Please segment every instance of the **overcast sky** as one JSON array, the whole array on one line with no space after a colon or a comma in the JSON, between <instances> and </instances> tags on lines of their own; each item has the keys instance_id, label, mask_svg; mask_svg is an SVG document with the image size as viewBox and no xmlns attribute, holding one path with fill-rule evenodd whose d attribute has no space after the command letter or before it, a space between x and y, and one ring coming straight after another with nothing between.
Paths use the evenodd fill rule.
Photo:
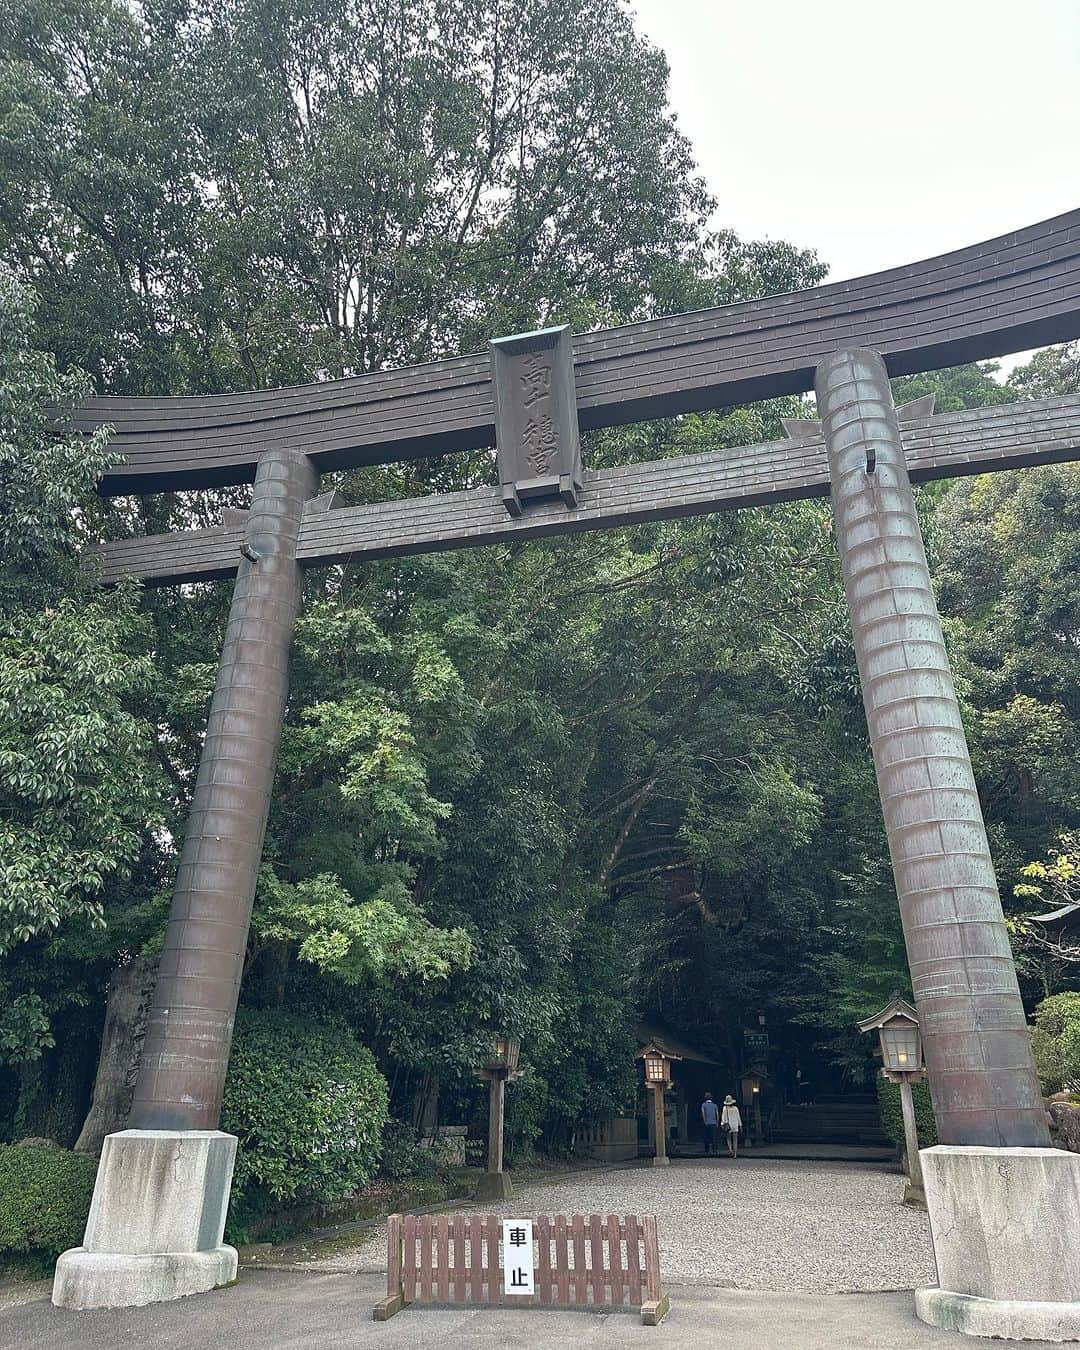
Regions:
<instances>
[{"instance_id":1,"label":"overcast sky","mask_svg":"<svg viewBox=\"0 0 1080 1350\"><path fill-rule=\"evenodd\" d=\"M718 204L716 221L745 237L779 237L816 249L836 280L884 269L978 241L1080 206L1080 0L736 0L631 0L641 29L666 52L671 68L670 100Z\"/></svg>"}]
</instances>

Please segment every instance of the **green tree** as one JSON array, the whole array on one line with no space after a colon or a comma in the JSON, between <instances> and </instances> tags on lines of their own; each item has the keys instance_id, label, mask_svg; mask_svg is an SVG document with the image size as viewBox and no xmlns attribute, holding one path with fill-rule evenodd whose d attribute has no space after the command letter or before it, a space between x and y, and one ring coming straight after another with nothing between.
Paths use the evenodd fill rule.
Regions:
<instances>
[{"instance_id":1,"label":"green tree","mask_svg":"<svg viewBox=\"0 0 1080 1350\"><path fill-rule=\"evenodd\" d=\"M1080 1091L1080 992L1072 991L1059 993L1043 1000L1035 1010L1035 1022L1032 1033L1032 1043L1037 1067L1044 1092L1050 1094L1065 1091L1075 1094Z\"/></svg>"},{"instance_id":2,"label":"green tree","mask_svg":"<svg viewBox=\"0 0 1080 1350\"><path fill-rule=\"evenodd\" d=\"M1080 392L1080 343L1072 342L1061 346L1048 348L1038 353L1026 364L1017 368L1012 377L1012 382L1023 397L1030 398L1054 397Z\"/></svg>"},{"instance_id":3,"label":"green tree","mask_svg":"<svg viewBox=\"0 0 1080 1350\"><path fill-rule=\"evenodd\" d=\"M0 247L44 295L43 323L51 345L121 390L222 389L349 374L476 348L490 334L562 316L581 326L706 301L725 260L736 256L755 281L781 246L746 253L731 236L704 239L710 201L666 105L666 64L637 34L620 0L437 0L403 6L384 0L205 0L186 9L152 7L136 12L114 0L86 0L61 8L35 0L5 7L6 59L0 156L8 186L0 216Z\"/></svg>"},{"instance_id":4,"label":"green tree","mask_svg":"<svg viewBox=\"0 0 1080 1350\"><path fill-rule=\"evenodd\" d=\"M1013 893L1021 908L1020 912L1010 916L1010 931L1019 965L1037 981L1046 999L1070 984L1080 984L1080 944L1070 932L1047 933L1042 926L1031 922L1030 916L1080 903L1080 840L1072 833L1063 833L1048 851L1048 858L1032 860L1019 870L1023 880L1013 887Z\"/></svg>"},{"instance_id":5,"label":"green tree","mask_svg":"<svg viewBox=\"0 0 1080 1350\"><path fill-rule=\"evenodd\" d=\"M892 382L896 403L902 404L932 393L935 397L935 412L939 414L977 407L1001 405L1015 401L1017 394L1012 385L996 378L1001 366L994 362L983 362L898 378Z\"/></svg>"},{"instance_id":6,"label":"green tree","mask_svg":"<svg viewBox=\"0 0 1080 1350\"><path fill-rule=\"evenodd\" d=\"M100 922L103 887L136 860L144 832L158 820L158 777L148 755L148 728L134 706L150 680L149 660L137 650L140 625L132 596L75 598L74 551L87 538L93 483L111 461L103 434L89 439L50 432L47 407L69 404L87 390L84 378L58 375L52 358L31 346L31 297L7 277L0 282L0 537L2 543L0 633L0 953L81 913Z\"/></svg>"},{"instance_id":7,"label":"green tree","mask_svg":"<svg viewBox=\"0 0 1080 1350\"><path fill-rule=\"evenodd\" d=\"M954 484L935 509L934 540L941 607L951 620L952 654L970 711L968 724L976 773L1004 888L1010 892L1024 863L1044 850L1061 830L1075 828L1079 797L1072 753L1080 707L1080 608L1072 579L1079 564L1077 523L1080 519L1080 478L1074 466L1066 465L965 479Z\"/></svg>"}]
</instances>

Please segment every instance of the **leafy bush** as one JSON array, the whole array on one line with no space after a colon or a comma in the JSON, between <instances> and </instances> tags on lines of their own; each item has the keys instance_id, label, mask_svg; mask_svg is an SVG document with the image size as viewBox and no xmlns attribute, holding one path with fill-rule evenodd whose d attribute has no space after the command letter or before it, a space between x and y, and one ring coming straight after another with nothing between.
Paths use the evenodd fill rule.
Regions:
<instances>
[{"instance_id":1,"label":"leafy bush","mask_svg":"<svg viewBox=\"0 0 1080 1350\"><path fill-rule=\"evenodd\" d=\"M532 1160L534 1143L541 1135L549 1098L549 1086L547 1080L531 1068L525 1071L519 1079L508 1086L506 1097L505 1120L505 1157L509 1165L524 1165Z\"/></svg>"},{"instance_id":2,"label":"leafy bush","mask_svg":"<svg viewBox=\"0 0 1080 1350\"><path fill-rule=\"evenodd\" d=\"M1066 992L1051 996L1038 1005L1035 1011L1035 1023L1032 1029L1032 1047L1043 1092L1047 1095L1059 1092L1080 1090L1080 992Z\"/></svg>"},{"instance_id":3,"label":"leafy bush","mask_svg":"<svg viewBox=\"0 0 1080 1350\"><path fill-rule=\"evenodd\" d=\"M893 1143L899 1147L903 1147L904 1139L903 1119L899 1084L889 1082L879 1075L877 1079L877 1089L882 1128ZM936 1123L927 1082L923 1080L913 1085L912 1093L918 1140L920 1148L931 1147L937 1143Z\"/></svg>"},{"instance_id":4,"label":"leafy bush","mask_svg":"<svg viewBox=\"0 0 1080 1350\"><path fill-rule=\"evenodd\" d=\"M404 1180L410 1178L432 1179L437 1173L436 1160L431 1150L420 1147L417 1143L413 1129L403 1122L391 1118L387 1123L383 1137L380 1166L381 1174L391 1180Z\"/></svg>"},{"instance_id":5,"label":"leafy bush","mask_svg":"<svg viewBox=\"0 0 1080 1350\"><path fill-rule=\"evenodd\" d=\"M238 1201L246 1192L262 1190L276 1201L337 1199L362 1188L374 1173L387 1116L387 1085L370 1052L347 1031L283 1012L242 1010L238 1016L223 1104L222 1128L236 1134L239 1141L234 1186Z\"/></svg>"},{"instance_id":6,"label":"leafy bush","mask_svg":"<svg viewBox=\"0 0 1080 1350\"><path fill-rule=\"evenodd\" d=\"M0 1253L36 1254L53 1258L63 1250L81 1243L92 1196L98 1163L95 1158L58 1148L0 1146Z\"/></svg>"}]
</instances>

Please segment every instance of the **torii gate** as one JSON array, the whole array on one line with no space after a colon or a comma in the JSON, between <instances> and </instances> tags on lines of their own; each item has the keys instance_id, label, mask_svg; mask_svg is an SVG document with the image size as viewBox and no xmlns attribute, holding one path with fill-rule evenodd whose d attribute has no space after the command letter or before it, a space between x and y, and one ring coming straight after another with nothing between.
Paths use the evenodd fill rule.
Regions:
<instances>
[{"instance_id":1,"label":"torii gate","mask_svg":"<svg viewBox=\"0 0 1080 1350\"><path fill-rule=\"evenodd\" d=\"M290 649L306 566L466 547L831 494L855 648L941 1144L923 1157L941 1289L918 1291L917 1310L927 1320L986 1334L1080 1336L1080 1156L1052 1150L994 873L911 492L910 482L1080 458L1080 396L932 416L932 398L894 409L888 378L1080 337L1080 210L961 251L849 282L578 336L558 328L492 341L490 353L304 387L211 397L91 399L75 419L83 431L110 424L125 461L103 477L103 494L144 493L254 481L251 510L227 513L219 528L103 544L86 560L105 584L133 575L150 584L237 577L128 1130L107 1137L84 1243L59 1260L53 1301L68 1307L127 1306L209 1289L235 1276L236 1252L221 1243L236 1140L217 1129L250 916L287 694ZM789 440L591 472L581 469L578 431L805 391L814 387L822 421L788 423ZM317 495L320 472L497 445L500 486L342 509L331 494Z\"/></svg>"}]
</instances>

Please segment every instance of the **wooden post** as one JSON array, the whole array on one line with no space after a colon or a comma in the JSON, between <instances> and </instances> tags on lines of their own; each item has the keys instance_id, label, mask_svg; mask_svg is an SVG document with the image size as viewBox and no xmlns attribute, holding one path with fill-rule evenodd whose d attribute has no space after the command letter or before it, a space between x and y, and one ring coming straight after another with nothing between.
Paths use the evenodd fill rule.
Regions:
<instances>
[{"instance_id":1,"label":"wooden post","mask_svg":"<svg viewBox=\"0 0 1080 1350\"><path fill-rule=\"evenodd\" d=\"M506 1074L496 1069L485 1070L489 1083L489 1124L487 1169L478 1182L474 1199L486 1201L508 1199L514 1194L512 1184L503 1167L503 1152Z\"/></svg>"},{"instance_id":2,"label":"wooden post","mask_svg":"<svg viewBox=\"0 0 1080 1350\"><path fill-rule=\"evenodd\" d=\"M909 1182L905 1195L905 1203L912 1200L924 1201L924 1187L912 1093L912 1081L908 1074L900 1079L900 1093L903 1121L907 1170Z\"/></svg>"},{"instance_id":3,"label":"wooden post","mask_svg":"<svg viewBox=\"0 0 1080 1350\"><path fill-rule=\"evenodd\" d=\"M670 1309L669 1297L661 1289L657 1222L655 1216L644 1216L643 1224L644 1235L646 1287L647 1298L641 1305L641 1320L644 1325L657 1326Z\"/></svg>"},{"instance_id":4,"label":"wooden post","mask_svg":"<svg viewBox=\"0 0 1080 1350\"><path fill-rule=\"evenodd\" d=\"M664 1097L665 1085L661 1083L652 1084L656 1149L653 1161L653 1166L665 1166L669 1165L666 1147L666 1127L664 1105Z\"/></svg>"},{"instance_id":5,"label":"wooden post","mask_svg":"<svg viewBox=\"0 0 1080 1350\"><path fill-rule=\"evenodd\" d=\"M505 1106L505 1079L500 1075L493 1075L489 1083L489 1130L487 1171L492 1172L501 1172L503 1167L504 1112Z\"/></svg>"},{"instance_id":6,"label":"wooden post","mask_svg":"<svg viewBox=\"0 0 1080 1350\"><path fill-rule=\"evenodd\" d=\"M403 1265L403 1244L402 1217L397 1214L389 1216L388 1227L387 1296L373 1308L373 1320L384 1321L395 1315L404 1306Z\"/></svg>"}]
</instances>

